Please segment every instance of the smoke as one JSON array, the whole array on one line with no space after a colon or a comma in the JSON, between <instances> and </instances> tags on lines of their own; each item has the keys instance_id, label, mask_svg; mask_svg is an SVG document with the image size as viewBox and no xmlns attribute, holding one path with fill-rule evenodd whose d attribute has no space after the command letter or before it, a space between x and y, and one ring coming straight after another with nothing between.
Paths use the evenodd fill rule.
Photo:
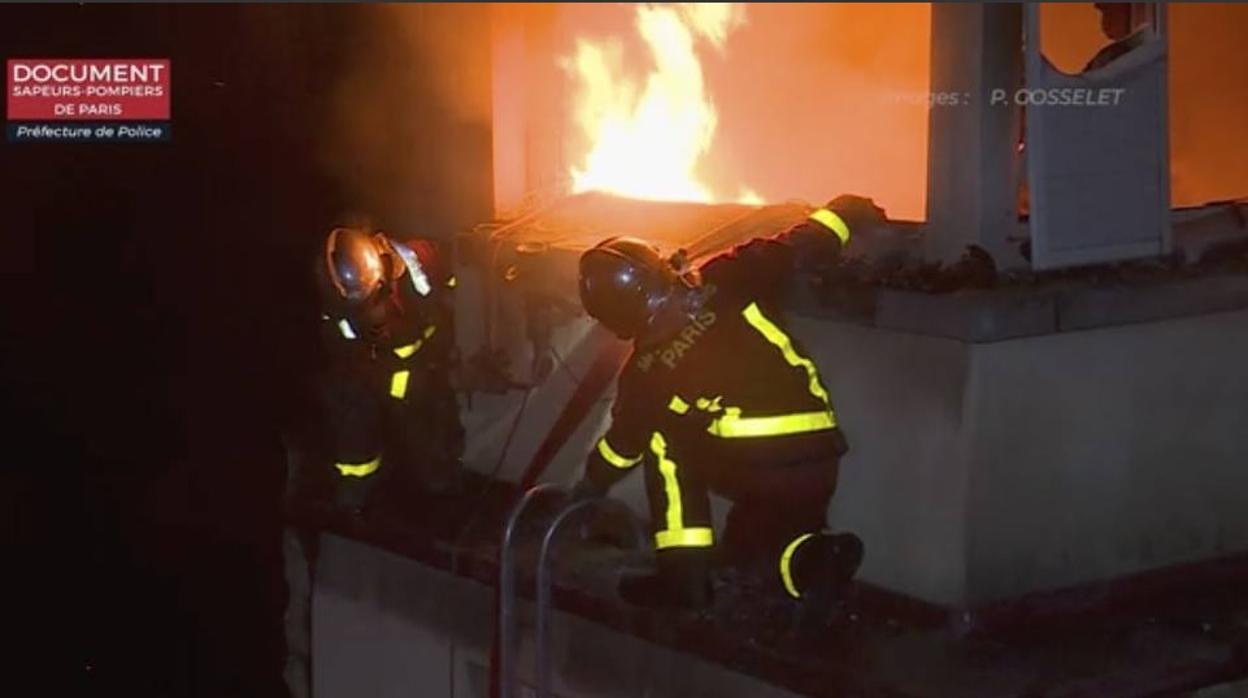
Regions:
<instances>
[{"instance_id":1,"label":"smoke","mask_svg":"<svg viewBox=\"0 0 1248 698\"><path fill-rule=\"evenodd\" d=\"M339 204L340 218L366 217L385 230L401 236L420 235L446 237L467 226L490 217L490 67L488 8L480 5L413 5L360 6L359 11L366 13L365 30L340 37L351 44L353 62L332 86L332 115L317 146L325 173L346 193Z\"/></svg>"},{"instance_id":2,"label":"smoke","mask_svg":"<svg viewBox=\"0 0 1248 698\"><path fill-rule=\"evenodd\" d=\"M1243 137L1248 121L1248 52L1243 51L1243 38L1248 27L1248 4L1191 4L1171 3L1167 5L1170 23L1170 113L1172 206L1184 206L1229 199L1248 197L1248 140Z\"/></svg>"},{"instance_id":3,"label":"smoke","mask_svg":"<svg viewBox=\"0 0 1248 698\"><path fill-rule=\"evenodd\" d=\"M927 5L885 4L750 4L748 22L736 29L720 58L706 62L708 91L713 97L720 119L714 148L705 170L714 186L730 180L747 182L767 202L801 199L818 204L840 193L851 192L873 197L896 219L921 219L924 215L926 188L930 10Z\"/></svg>"}]
</instances>

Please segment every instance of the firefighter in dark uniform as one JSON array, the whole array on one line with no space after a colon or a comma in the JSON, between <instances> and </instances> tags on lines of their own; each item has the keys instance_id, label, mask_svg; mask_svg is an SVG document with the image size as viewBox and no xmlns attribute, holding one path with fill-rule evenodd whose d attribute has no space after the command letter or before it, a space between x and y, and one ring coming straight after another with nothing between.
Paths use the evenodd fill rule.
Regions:
<instances>
[{"instance_id":1,"label":"firefighter in dark uniform","mask_svg":"<svg viewBox=\"0 0 1248 698\"><path fill-rule=\"evenodd\" d=\"M331 366L321 393L327 409L339 503L360 512L373 492L395 493L398 499L414 493L450 494L458 491L464 438L458 403L450 379L454 361L454 331L449 297L455 281L433 243L422 240L401 242L363 228L339 227L329 233L318 273L323 299L322 331L330 350Z\"/></svg>"},{"instance_id":2,"label":"firefighter in dark uniform","mask_svg":"<svg viewBox=\"0 0 1248 698\"><path fill-rule=\"evenodd\" d=\"M1147 25L1140 26L1132 19L1133 10L1132 3L1093 3L1100 14L1101 31L1111 42L1103 47L1084 65L1083 72L1087 72L1107 66L1118 58L1145 43L1150 35Z\"/></svg>"},{"instance_id":3,"label":"firefighter in dark uniform","mask_svg":"<svg viewBox=\"0 0 1248 698\"><path fill-rule=\"evenodd\" d=\"M634 350L619 378L610 427L589 456L584 477L573 490L576 497L601 496L635 467L644 467L659 573L621 588L626 597L685 607L702 607L710 602L709 569L715 562L762 574L776 590L797 599L817 596L824 602L855 573L864 551L856 535L824 532L827 507L836 485L839 459L849 448L838 426L830 394L808 354L788 331L778 306L782 290L795 271L828 269L835 264L853 231L883 221L882 212L867 199L843 195L788 231L768 239L756 239L712 259L695 270L682 270L642 240L609 238L585 253L580 260L580 294L586 311L621 338L634 341ZM712 529L708 491L719 493L734 502L721 536Z\"/></svg>"}]
</instances>

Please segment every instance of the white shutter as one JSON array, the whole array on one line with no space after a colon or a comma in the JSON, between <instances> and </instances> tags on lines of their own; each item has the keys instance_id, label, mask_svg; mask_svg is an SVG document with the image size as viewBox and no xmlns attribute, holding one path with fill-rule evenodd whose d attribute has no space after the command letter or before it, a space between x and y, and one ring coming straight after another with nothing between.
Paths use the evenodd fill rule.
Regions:
<instances>
[{"instance_id":1,"label":"white shutter","mask_svg":"<svg viewBox=\"0 0 1248 698\"><path fill-rule=\"evenodd\" d=\"M1066 75L1046 60L1041 51L1040 4L1026 4L1026 89L1030 91L1069 88L1121 90L1114 106L1025 106L1027 167L1031 205L1030 222L1033 268L1044 269L1114 261L1165 254L1170 250L1167 64L1164 5L1157 8L1157 21L1141 44L1104 67L1082 74Z\"/></svg>"}]
</instances>

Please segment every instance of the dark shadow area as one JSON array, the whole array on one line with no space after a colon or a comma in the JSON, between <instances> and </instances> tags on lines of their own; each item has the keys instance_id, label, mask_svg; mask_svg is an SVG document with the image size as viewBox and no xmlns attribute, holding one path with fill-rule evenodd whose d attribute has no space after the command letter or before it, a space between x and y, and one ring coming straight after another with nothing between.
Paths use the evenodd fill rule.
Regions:
<instances>
[{"instance_id":1,"label":"dark shadow area","mask_svg":"<svg viewBox=\"0 0 1248 698\"><path fill-rule=\"evenodd\" d=\"M281 695L282 629L281 502L286 466L282 435L309 421L303 387L321 361L311 263L332 221L359 211L400 234L443 236L490 215L489 130L480 104L488 104L488 48L454 39L482 10L322 5L225 6L29 5L0 9L0 43L7 58L168 58L172 77L172 143L0 143L0 278L6 335L0 346L7 443L0 494L3 511L5 622L17 651L6 655L6 685L39 686L25 695L231 696ZM464 53L451 74L442 69L448 50Z\"/></svg>"},{"instance_id":2,"label":"dark shadow area","mask_svg":"<svg viewBox=\"0 0 1248 698\"><path fill-rule=\"evenodd\" d=\"M223 696L281 695L281 613L285 593L280 564L280 499L285 472L280 426L297 420L299 380L317 364L316 308L307 269L322 227L344 204L317 147L330 112L331 88L368 27L360 7L160 6L9 6L0 11L0 42L7 57L168 57L172 63L172 144L0 144L4 315L3 369L8 442L0 494L4 501L6 628L17 652L6 652L5 693L34 695Z\"/></svg>"}]
</instances>

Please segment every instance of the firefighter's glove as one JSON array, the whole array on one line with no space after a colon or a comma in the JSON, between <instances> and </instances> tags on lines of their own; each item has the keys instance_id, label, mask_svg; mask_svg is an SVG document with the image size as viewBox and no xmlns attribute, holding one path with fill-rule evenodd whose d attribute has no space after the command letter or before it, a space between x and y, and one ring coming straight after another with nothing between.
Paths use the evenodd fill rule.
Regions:
<instances>
[{"instance_id":1,"label":"firefighter's glove","mask_svg":"<svg viewBox=\"0 0 1248 698\"><path fill-rule=\"evenodd\" d=\"M829 201L825 207L838 215L846 224L851 232L851 239L860 233L868 233L875 228L884 224L886 219L884 210L875 204L873 200L869 198L855 195L843 194Z\"/></svg>"},{"instance_id":2,"label":"firefighter's glove","mask_svg":"<svg viewBox=\"0 0 1248 698\"><path fill-rule=\"evenodd\" d=\"M856 250L863 245L854 241L861 237L871 238L873 232L884 220L883 212L870 199L854 195L841 195L830 201L795 230L790 240L797 253L794 262L797 271L826 277L836 271L841 264L847 249ZM833 212L838 220L821 217L823 211Z\"/></svg>"}]
</instances>

